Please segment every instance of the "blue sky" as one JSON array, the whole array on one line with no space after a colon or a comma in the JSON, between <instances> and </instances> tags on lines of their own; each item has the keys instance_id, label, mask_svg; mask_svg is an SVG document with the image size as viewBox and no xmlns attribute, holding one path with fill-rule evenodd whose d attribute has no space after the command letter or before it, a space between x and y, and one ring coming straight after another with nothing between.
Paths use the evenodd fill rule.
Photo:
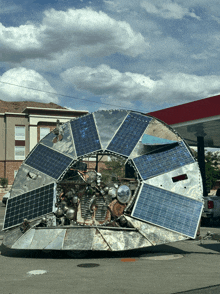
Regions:
<instances>
[{"instance_id":1,"label":"blue sky","mask_svg":"<svg viewBox=\"0 0 220 294\"><path fill-rule=\"evenodd\" d=\"M125 108L148 112L220 94L220 4L218 0L120 0L72 1L68 0L46 1L4 1L0 0L0 99L10 101L32 100L42 102L52 102L74 109L94 111L100 109Z\"/></svg>"}]
</instances>

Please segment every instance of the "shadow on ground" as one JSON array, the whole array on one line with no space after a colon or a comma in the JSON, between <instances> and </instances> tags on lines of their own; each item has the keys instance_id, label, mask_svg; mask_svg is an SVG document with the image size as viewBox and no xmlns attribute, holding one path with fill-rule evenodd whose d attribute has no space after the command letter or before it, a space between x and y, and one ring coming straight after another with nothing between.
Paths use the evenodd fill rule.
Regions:
<instances>
[{"instance_id":1,"label":"shadow on ground","mask_svg":"<svg viewBox=\"0 0 220 294\"><path fill-rule=\"evenodd\" d=\"M3 256L19 258L28 258L51 259L63 259L76 258L84 259L82 258L90 259L94 259L117 258L131 258L129 257L136 258L140 257L143 255L155 253L186 254L187 252L177 248L171 246L165 245L160 245L153 247L124 251L115 252L105 251L66 251L56 250L52 251L34 250L19 250L9 249L2 244L0 247L1 255Z\"/></svg>"},{"instance_id":2,"label":"shadow on ground","mask_svg":"<svg viewBox=\"0 0 220 294\"><path fill-rule=\"evenodd\" d=\"M220 285L212 285L214 286L210 286L201 288L193 289L188 291L178 292L172 293L175 294L185 294L189 293L190 294L190 293L197 294L216 294L220 293Z\"/></svg>"},{"instance_id":3,"label":"shadow on ground","mask_svg":"<svg viewBox=\"0 0 220 294\"><path fill-rule=\"evenodd\" d=\"M219 228L220 226L220 219L210 219L212 218L208 219L210 218L205 219L207 218L202 218L201 225L203 227L210 227Z\"/></svg>"},{"instance_id":4,"label":"shadow on ground","mask_svg":"<svg viewBox=\"0 0 220 294\"><path fill-rule=\"evenodd\" d=\"M214 244L200 244L200 246L206 249L218 252L220 252L220 243L216 243Z\"/></svg>"}]
</instances>

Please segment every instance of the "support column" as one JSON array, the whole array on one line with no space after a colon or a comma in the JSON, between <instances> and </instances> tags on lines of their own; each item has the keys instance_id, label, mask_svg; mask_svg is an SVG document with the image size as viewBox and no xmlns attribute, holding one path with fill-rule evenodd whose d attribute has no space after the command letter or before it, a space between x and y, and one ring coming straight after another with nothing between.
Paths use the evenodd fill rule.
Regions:
<instances>
[{"instance_id":1,"label":"support column","mask_svg":"<svg viewBox=\"0 0 220 294\"><path fill-rule=\"evenodd\" d=\"M208 195L206 185L206 180L205 163L205 156L204 141L204 137L200 136L198 136L197 139L197 146L198 158L198 162L201 173L203 184L203 195L206 196Z\"/></svg>"},{"instance_id":2,"label":"support column","mask_svg":"<svg viewBox=\"0 0 220 294\"><path fill-rule=\"evenodd\" d=\"M98 154L96 154L96 162L95 171L98 172L99 172L98 167L99 160L98 159Z\"/></svg>"},{"instance_id":3,"label":"support column","mask_svg":"<svg viewBox=\"0 0 220 294\"><path fill-rule=\"evenodd\" d=\"M4 158L4 178L7 178L7 174L6 170L7 166L6 161L7 163L7 116L6 113L4 118L5 126L5 136L4 140L5 139Z\"/></svg>"},{"instance_id":4,"label":"support column","mask_svg":"<svg viewBox=\"0 0 220 294\"><path fill-rule=\"evenodd\" d=\"M37 143L37 125L29 125L29 152L34 148Z\"/></svg>"}]
</instances>

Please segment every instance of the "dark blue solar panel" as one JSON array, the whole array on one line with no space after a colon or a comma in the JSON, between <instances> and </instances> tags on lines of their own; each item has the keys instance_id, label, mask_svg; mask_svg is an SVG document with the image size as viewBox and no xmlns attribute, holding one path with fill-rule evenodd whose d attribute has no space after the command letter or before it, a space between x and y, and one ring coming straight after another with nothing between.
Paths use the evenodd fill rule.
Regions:
<instances>
[{"instance_id":1,"label":"dark blue solar panel","mask_svg":"<svg viewBox=\"0 0 220 294\"><path fill-rule=\"evenodd\" d=\"M32 220L48 213L53 212L54 208L54 187L54 183L47 185L32 191L25 193L13 198L8 199L7 207L4 224L3 228L6 229L17 225L23 223L24 219Z\"/></svg>"},{"instance_id":2,"label":"dark blue solar panel","mask_svg":"<svg viewBox=\"0 0 220 294\"><path fill-rule=\"evenodd\" d=\"M70 164L70 163L74 160L62 154L43 145L39 144L36 148L29 156L26 160L25 163L30 166L52 177L56 179L58 179L60 176Z\"/></svg>"},{"instance_id":3,"label":"dark blue solar panel","mask_svg":"<svg viewBox=\"0 0 220 294\"><path fill-rule=\"evenodd\" d=\"M92 114L91 114L84 117L79 118L70 122L72 130L77 156L79 156L90 153L94 151L102 149L101 148L100 142L99 140L97 131L93 116Z\"/></svg>"},{"instance_id":4,"label":"dark blue solar panel","mask_svg":"<svg viewBox=\"0 0 220 294\"><path fill-rule=\"evenodd\" d=\"M122 155L129 156L138 142L152 118L144 116L140 114L135 113L132 113L128 114L125 120L112 140L107 148L107 150L115 152Z\"/></svg>"},{"instance_id":5,"label":"dark blue solar panel","mask_svg":"<svg viewBox=\"0 0 220 294\"><path fill-rule=\"evenodd\" d=\"M185 197L181 195L152 186L144 184L139 196L137 200L134 208L132 212L132 216L147 222L172 230L190 237L194 238L196 233L198 223L200 220L201 213L203 206L202 202L192 199Z\"/></svg>"},{"instance_id":6,"label":"dark blue solar panel","mask_svg":"<svg viewBox=\"0 0 220 294\"><path fill-rule=\"evenodd\" d=\"M182 141L178 145L173 148L163 151L156 153L149 154L145 155L143 155L134 159L133 160L142 178L145 180L152 177L165 173L185 165L188 164L192 163L195 161L186 147Z\"/></svg>"}]
</instances>

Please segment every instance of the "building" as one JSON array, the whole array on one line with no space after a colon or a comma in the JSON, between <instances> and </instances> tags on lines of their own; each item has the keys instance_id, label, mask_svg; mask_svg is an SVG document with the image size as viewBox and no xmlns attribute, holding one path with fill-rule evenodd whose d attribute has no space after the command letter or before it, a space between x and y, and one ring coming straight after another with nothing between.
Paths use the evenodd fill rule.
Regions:
<instances>
[{"instance_id":1,"label":"building","mask_svg":"<svg viewBox=\"0 0 220 294\"><path fill-rule=\"evenodd\" d=\"M13 183L16 173L22 162L38 141L55 128L58 120L62 123L88 113L87 111L70 110L53 103L43 103L27 101L19 102L9 102L0 100L0 174L0 178L7 178L9 186Z\"/></svg>"}]
</instances>

